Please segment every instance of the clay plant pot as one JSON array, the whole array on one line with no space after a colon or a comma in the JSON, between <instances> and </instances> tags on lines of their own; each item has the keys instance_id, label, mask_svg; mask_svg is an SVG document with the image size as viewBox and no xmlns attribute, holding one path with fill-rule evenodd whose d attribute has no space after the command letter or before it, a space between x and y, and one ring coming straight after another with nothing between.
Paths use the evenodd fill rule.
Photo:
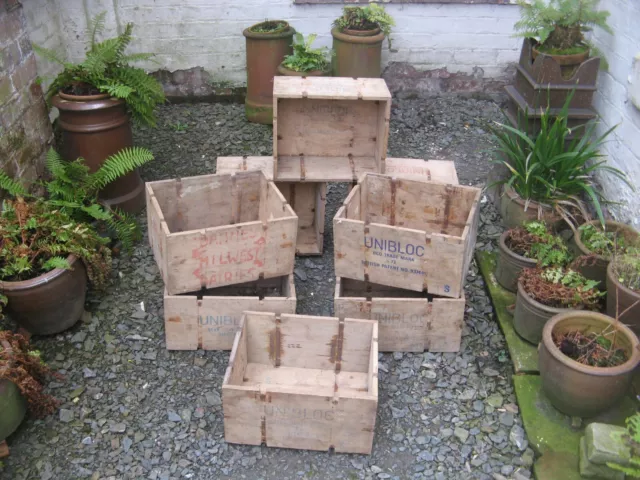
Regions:
<instances>
[{"instance_id":1,"label":"clay plant pot","mask_svg":"<svg viewBox=\"0 0 640 480\"><path fill-rule=\"evenodd\" d=\"M558 65L565 66L578 66L584 62L589 58L590 51L591 50L587 48L584 52L576 53L577 54L561 55L552 54L541 52L537 47L539 46L534 45L532 49L532 57L534 61L538 55L547 55L551 57Z\"/></svg>"},{"instance_id":2,"label":"clay plant pot","mask_svg":"<svg viewBox=\"0 0 640 480\"><path fill-rule=\"evenodd\" d=\"M0 281L0 290L8 299L6 310L14 320L32 334L41 335L49 335L61 332L71 327L79 320L83 313L87 288L87 276L85 267L82 261L72 254L66 258L71 266L71 270L55 269L30 280L12 282L8 281Z\"/></svg>"},{"instance_id":3,"label":"clay plant pot","mask_svg":"<svg viewBox=\"0 0 640 480\"><path fill-rule=\"evenodd\" d=\"M357 30L333 28L331 32L333 39L333 48L335 55L332 60L333 70L333 76L338 77L367 78L379 78L381 74L381 59L382 43L385 37L379 28L361 31Z\"/></svg>"},{"instance_id":4,"label":"clay plant pot","mask_svg":"<svg viewBox=\"0 0 640 480\"><path fill-rule=\"evenodd\" d=\"M52 103L60 112L58 123L62 132L63 145L62 156L70 161L82 157L92 173L98 170L108 157L133 144L131 125L125 102L120 99L112 98L107 94L84 96L71 95L61 92L52 98ZM134 171L116 180L105 187L99 194L102 201L109 206L133 213L141 211L145 204L144 184L138 172Z\"/></svg>"},{"instance_id":5,"label":"clay plant pot","mask_svg":"<svg viewBox=\"0 0 640 480\"><path fill-rule=\"evenodd\" d=\"M299 77L320 76L330 76L331 74L330 68L324 71L320 70L316 70L304 72L300 72L287 68L281 63L278 67L277 71L280 76L295 76Z\"/></svg>"},{"instance_id":6,"label":"clay plant pot","mask_svg":"<svg viewBox=\"0 0 640 480\"><path fill-rule=\"evenodd\" d=\"M594 312L578 311L569 311L555 316L547 322L542 335L542 341L539 347L539 367L543 391L554 407L566 415L589 418L605 411L617 403L626 393L633 376L633 372L640 361L639 341L635 334L626 326L617 324L616 344L627 352L629 359L622 365L608 368L594 367L581 364L564 355L553 342L552 335L575 331L587 334L594 332L600 333L607 327L612 334L606 338L612 339L614 320L606 315Z\"/></svg>"},{"instance_id":7,"label":"clay plant pot","mask_svg":"<svg viewBox=\"0 0 640 480\"><path fill-rule=\"evenodd\" d=\"M19 427L25 416L27 408L27 404L25 399L20 393L18 387L11 381L4 379L0 379L0 444ZM7 342L3 342L0 346L0 350L8 351L10 356L12 352L11 346Z\"/></svg>"},{"instance_id":8,"label":"clay plant pot","mask_svg":"<svg viewBox=\"0 0 640 480\"><path fill-rule=\"evenodd\" d=\"M513 322L515 331L524 339L532 344L536 345L541 341L544 328L549 319L556 315L570 311L570 309L549 307L537 301L527 294L521 282L518 282L516 301Z\"/></svg>"},{"instance_id":9,"label":"clay plant pot","mask_svg":"<svg viewBox=\"0 0 640 480\"><path fill-rule=\"evenodd\" d=\"M610 257L595 254L587 248L587 247L582 241L579 234L575 234L573 238L578 254L591 257L589 261L583 264L577 263L575 269L588 279L600 282L598 288L602 290L606 289L607 277L607 268L610 261ZM606 220L605 227L607 231L619 233L628 242L638 239L639 233L629 226L622 223ZM600 225L600 220L592 220L584 224Z\"/></svg>"},{"instance_id":10,"label":"clay plant pot","mask_svg":"<svg viewBox=\"0 0 640 480\"><path fill-rule=\"evenodd\" d=\"M614 271L614 263L610 262L607 268L606 284L607 292L607 315L615 319L617 311L620 314L619 321L630 327L636 334L640 334L640 303L631 308L630 307L640 300L640 293L630 289L619 282L618 278Z\"/></svg>"},{"instance_id":11,"label":"clay plant pot","mask_svg":"<svg viewBox=\"0 0 640 480\"><path fill-rule=\"evenodd\" d=\"M523 269L528 268L534 268L536 265L536 261L526 257L517 254L510 250L506 244L510 232L506 231L501 236L499 242L499 250L496 267L495 276L497 281L501 286L509 291L513 292L517 291L518 278Z\"/></svg>"},{"instance_id":12,"label":"clay plant pot","mask_svg":"<svg viewBox=\"0 0 640 480\"><path fill-rule=\"evenodd\" d=\"M245 110L248 121L263 124L273 124L273 77L277 74L277 70L284 57L293 53L292 44L295 30L285 22L277 20L287 26L277 32L261 33L252 31L257 25L244 29L243 34L246 38L247 86L247 92L245 102Z\"/></svg>"},{"instance_id":13,"label":"clay plant pot","mask_svg":"<svg viewBox=\"0 0 640 480\"><path fill-rule=\"evenodd\" d=\"M500 203L500 211L505 228L510 229L520 226L529 221L542 220L546 222L554 231L560 228L564 222L563 218L549 206L543 206L537 202L530 201L525 211L525 206L526 202L511 188L505 185ZM539 207L541 207L541 218L539 218Z\"/></svg>"}]
</instances>

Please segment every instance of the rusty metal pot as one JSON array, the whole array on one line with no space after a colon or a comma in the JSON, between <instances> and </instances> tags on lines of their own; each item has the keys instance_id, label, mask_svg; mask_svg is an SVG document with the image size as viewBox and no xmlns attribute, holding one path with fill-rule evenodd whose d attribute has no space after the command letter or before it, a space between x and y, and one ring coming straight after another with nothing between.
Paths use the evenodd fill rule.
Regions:
<instances>
[{"instance_id":1,"label":"rusty metal pot","mask_svg":"<svg viewBox=\"0 0 640 480\"><path fill-rule=\"evenodd\" d=\"M636 304L640 299L640 293L629 288L619 282L618 277L615 272L615 266L614 262L609 262L607 269L606 287L607 289L607 313L610 317L615 318L617 313L620 315L619 321L629 326L636 334L640 333L640 303Z\"/></svg>"},{"instance_id":2,"label":"rusty metal pot","mask_svg":"<svg viewBox=\"0 0 640 480\"><path fill-rule=\"evenodd\" d=\"M333 75L337 77L370 78L378 78L381 74L381 57L382 43L385 37L379 28L362 31L347 29L341 30L336 27L332 29L334 55L333 60Z\"/></svg>"},{"instance_id":3,"label":"rusty metal pot","mask_svg":"<svg viewBox=\"0 0 640 480\"><path fill-rule=\"evenodd\" d=\"M319 70L315 70L304 72L300 72L290 69L286 67L285 68L283 64L279 64L277 71L280 76L297 76L301 77L318 76L330 76L331 74L330 68L325 71Z\"/></svg>"},{"instance_id":4,"label":"rusty metal pot","mask_svg":"<svg viewBox=\"0 0 640 480\"><path fill-rule=\"evenodd\" d=\"M599 290L604 290L607 282L607 268L610 261L610 257L592 253L582 241L579 235L574 235L573 239L576 247L580 255L590 257L590 259L583 264L577 261L576 270L588 279L600 282L598 286ZM629 226L623 223L607 220L605 224L606 231L615 232L622 236L628 243L638 239L639 233ZM600 220L594 220L584 223L598 227L600 224Z\"/></svg>"},{"instance_id":5,"label":"rusty metal pot","mask_svg":"<svg viewBox=\"0 0 640 480\"><path fill-rule=\"evenodd\" d=\"M63 157L70 160L82 157L92 173L98 170L109 156L125 148L133 146L132 130L124 101L105 94L86 96L70 95L61 92L53 97L52 103L60 112L59 122L63 138ZM105 187L100 193L100 197L107 205L132 213L140 212L145 204L144 184L138 172L134 171L116 180Z\"/></svg>"},{"instance_id":6,"label":"rusty metal pot","mask_svg":"<svg viewBox=\"0 0 640 480\"><path fill-rule=\"evenodd\" d=\"M243 34L246 38L247 86L247 93L245 101L245 110L247 119L251 122L266 124L271 124L273 120L273 78L277 73L278 67L283 60L285 56L292 54L292 41L295 30L283 21L274 21L286 24L286 28L280 31L269 33L254 32L253 30L257 25L244 29Z\"/></svg>"},{"instance_id":7,"label":"rusty metal pot","mask_svg":"<svg viewBox=\"0 0 640 480\"><path fill-rule=\"evenodd\" d=\"M572 311L554 316L545 325L539 350L539 366L543 391L554 407L567 415L590 418L609 409L625 395L631 382L634 370L640 362L639 340L627 326L617 324L616 344L627 352L629 358L624 364L614 367L603 368L584 365L564 355L554 343L553 335L574 331L579 331L585 334L603 332L606 328L610 333L607 338L612 339L615 320L601 313L581 311Z\"/></svg>"},{"instance_id":8,"label":"rusty metal pot","mask_svg":"<svg viewBox=\"0 0 640 480\"><path fill-rule=\"evenodd\" d=\"M71 266L71 270L61 269L55 269L32 279L21 281L0 281L0 290L8 299L6 310L14 320L32 334L41 335L49 335L61 332L71 327L79 320L83 313L87 288L87 276L85 267L82 261L74 255L70 255L66 258Z\"/></svg>"},{"instance_id":9,"label":"rusty metal pot","mask_svg":"<svg viewBox=\"0 0 640 480\"><path fill-rule=\"evenodd\" d=\"M2 442L18 428L25 416L27 407L26 401L19 391L18 387L11 381L4 379L0 379L0 443ZM3 341L0 347L0 351L5 351L2 353L8 353L11 359L12 349L8 342Z\"/></svg>"}]
</instances>

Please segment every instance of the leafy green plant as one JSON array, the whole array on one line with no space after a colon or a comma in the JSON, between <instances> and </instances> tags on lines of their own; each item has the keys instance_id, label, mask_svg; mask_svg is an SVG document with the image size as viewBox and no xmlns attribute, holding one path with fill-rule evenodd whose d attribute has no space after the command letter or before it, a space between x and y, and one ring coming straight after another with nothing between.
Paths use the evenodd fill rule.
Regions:
<instances>
[{"instance_id":1,"label":"leafy green plant","mask_svg":"<svg viewBox=\"0 0 640 480\"><path fill-rule=\"evenodd\" d=\"M391 27L395 26L395 20L385 11L384 7L376 3L370 3L369 5L362 7L348 6L344 7L342 16L337 19L333 22L333 26L338 28L341 31L345 29L360 30L372 30L379 27L387 38L389 47L391 49Z\"/></svg>"},{"instance_id":2,"label":"leafy green plant","mask_svg":"<svg viewBox=\"0 0 640 480\"><path fill-rule=\"evenodd\" d=\"M106 246L108 239L100 237L90 225L73 220L68 214L41 199L27 201L20 196L15 199L5 200L0 215L0 280L17 281L35 278L41 274L57 268L71 269L67 259L68 254L74 254L85 264L90 282L98 289L102 289L106 286L111 268L111 252Z\"/></svg>"},{"instance_id":3,"label":"leafy green plant","mask_svg":"<svg viewBox=\"0 0 640 480\"><path fill-rule=\"evenodd\" d=\"M329 57L332 53L326 47L315 49L311 47L317 36L316 34L312 34L308 35L306 41L301 33L296 33L294 37L293 50L294 54L286 56L283 62L283 66L287 68L298 72L325 71L329 69Z\"/></svg>"},{"instance_id":4,"label":"leafy green plant","mask_svg":"<svg viewBox=\"0 0 640 480\"><path fill-rule=\"evenodd\" d=\"M640 413L636 412L635 414L627 418L625 422L626 426L626 432L619 437L625 442L628 447L630 452L629 465L625 466L610 462L606 463L609 467L615 470L624 472L626 476L634 478L640 478Z\"/></svg>"},{"instance_id":5,"label":"leafy green plant","mask_svg":"<svg viewBox=\"0 0 640 480\"><path fill-rule=\"evenodd\" d=\"M258 24L252 26L249 30L255 33L278 33L284 31L288 27L288 23L283 21L275 20L266 20Z\"/></svg>"},{"instance_id":6,"label":"leafy green plant","mask_svg":"<svg viewBox=\"0 0 640 480\"><path fill-rule=\"evenodd\" d=\"M612 259L614 276L615 275L620 283L631 290L640 293L640 251L637 250L632 253L617 255Z\"/></svg>"},{"instance_id":7,"label":"leafy green plant","mask_svg":"<svg viewBox=\"0 0 640 480\"><path fill-rule=\"evenodd\" d=\"M124 212L112 208L100 201L98 192L112 182L151 161L154 157L149 150L139 147L126 148L107 158L98 171L89 174L89 168L85 165L84 160L66 161L52 148L48 151L45 164L51 178L47 181L41 182L49 194L45 201L55 209L59 209L78 222L95 222L105 225L114 237L122 242L123 248L128 251L132 249L134 242L140 238L141 234L135 219ZM33 200L37 197L31 196L22 185L8 177L5 172L0 172L0 189L6 191L12 196L18 196Z\"/></svg>"},{"instance_id":8,"label":"leafy green plant","mask_svg":"<svg viewBox=\"0 0 640 480\"><path fill-rule=\"evenodd\" d=\"M612 34L612 30L607 23L610 12L597 10L599 0L518 0L517 4L521 7L521 20L515 24L516 35L537 40L541 51L552 54L563 55L583 52L589 48L593 48L583 35L597 26Z\"/></svg>"},{"instance_id":9,"label":"leafy green plant","mask_svg":"<svg viewBox=\"0 0 640 480\"><path fill-rule=\"evenodd\" d=\"M595 310L600 310L602 298L607 292L600 292L597 288L599 282L587 279L575 270L559 267L544 268L524 269L519 279L528 295L537 301L545 305L556 308L565 308Z\"/></svg>"},{"instance_id":10,"label":"leafy green plant","mask_svg":"<svg viewBox=\"0 0 640 480\"><path fill-rule=\"evenodd\" d=\"M172 125L172 127L175 131L179 133L186 132L188 128L188 124L186 123L182 123L181 121L177 121L176 123Z\"/></svg>"},{"instance_id":11,"label":"leafy green plant","mask_svg":"<svg viewBox=\"0 0 640 480\"><path fill-rule=\"evenodd\" d=\"M527 115L520 117L518 128L496 122L490 129L497 144L495 151L504 157L494 161L507 167L510 174L505 180L498 182L510 187L525 201L525 209L533 201L553 208L574 228L579 223L573 213L578 212L586 219L591 218L582 197L586 197L591 201L602 224L605 224L600 202L605 200L601 192L594 187L594 174L599 171L606 172L624 181L631 189L635 190L622 171L608 165L599 149L616 126L612 127L599 137L594 136L596 126L593 122L570 129L568 125L568 110L575 91L573 89L559 113L552 115L549 107L541 114L539 133L530 136L531 129L528 124ZM568 138L571 133L577 134L580 129L584 129L583 135L568 142Z\"/></svg>"},{"instance_id":12,"label":"leafy green plant","mask_svg":"<svg viewBox=\"0 0 640 480\"><path fill-rule=\"evenodd\" d=\"M106 12L101 12L90 22L85 60L76 64L67 62L54 50L34 45L34 50L45 59L63 66L63 70L53 81L46 92L48 99L59 91L75 95L91 95L105 93L125 101L133 119L143 124L155 126L156 122L154 110L157 105L166 101L163 89L159 82L147 74L143 69L131 66L130 62L150 60L154 54L144 53L124 54L132 39L133 23L128 23L121 34L116 37L98 42L97 37L104 31Z\"/></svg>"},{"instance_id":13,"label":"leafy green plant","mask_svg":"<svg viewBox=\"0 0 640 480\"><path fill-rule=\"evenodd\" d=\"M634 248L638 248L638 242L633 243L627 240L620 232L608 230L608 231L601 227L593 224L583 224L578 228L578 232L580 239L587 249L596 254L608 257L616 252L621 253Z\"/></svg>"},{"instance_id":14,"label":"leafy green plant","mask_svg":"<svg viewBox=\"0 0 640 480\"><path fill-rule=\"evenodd\" d=\"M509 231L506 242L508 247L517 254L528 258L535 259L539 267L556 266L563 266L568 264L572 259L571 255L567 246L561 238L551 233L551 232L545 223L540 221L533 221L529 222L525 222L522 227L517 227Z\"/></svg>"},{"instance_id":15,"label":"leafy green plant","mask_svg":"<svg viewBox=\"0 0 640 480\"><path fill-rule=\"evenodd\" d=\"M32 350L28 341L24 336L7 331L0 331L0 342L6 342L10 347L10 351L0 344L0 378L13 382L26 400L29 411L37 417L43 417L54 412L60 404L55 398L44 392L43 384L48 377L61 378L58 374L51 371L41 359L39 352Z\"/></svg>"}]
</instances>

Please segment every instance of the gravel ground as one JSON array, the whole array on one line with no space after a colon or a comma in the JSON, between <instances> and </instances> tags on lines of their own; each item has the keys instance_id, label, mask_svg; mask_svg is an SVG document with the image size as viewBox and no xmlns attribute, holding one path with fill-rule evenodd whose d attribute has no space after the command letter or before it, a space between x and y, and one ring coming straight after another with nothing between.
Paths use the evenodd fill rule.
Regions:
<instances>
[{"instance_id":1,"label":"gravel ground","mask_svg":"<svg viewBox=\"0 0 640 480\"><path fill-rule=\"evenodd\" d=\"M380 397L373 452L371 456L351 455L233 445L224 442L220 388L229 352L167 352L164 345L161 279L145 239L130 258L115 259L113 285L103 297L91 297L85 318L68 333L33 340L51 366L66 377L49 385L52 393L63 402L59 413L46 419L26 421L10 441L12 451L0 476L7 479L181 479L479 479L530 478L534 452L528 447L510 378L512 370L504 339L498 327L482 279L474 264L466 280L467 311L461 351L456 354L380 354ZM214 172L216 156L241 154L268 155L271 151L271 128L245 122L241 105L199 104L161 107L158 129L136 131L136 143L150 147L158 158L142 172L145 179L152 180ZM391 126L390 155L397 156L455 159L461 183L479 185L485 183L488 167L488 138L482 123L498 117L498 106L489 101L450 96L425 100L404 100L394 103ZM297 259L296 274L299 314L332 315L334 282L331 219L346 193L345 185L329 185L324 256ZM483 204L478 248L491 249L501 230L498 216L489 201Z\"/></svg>"}]
</instances>

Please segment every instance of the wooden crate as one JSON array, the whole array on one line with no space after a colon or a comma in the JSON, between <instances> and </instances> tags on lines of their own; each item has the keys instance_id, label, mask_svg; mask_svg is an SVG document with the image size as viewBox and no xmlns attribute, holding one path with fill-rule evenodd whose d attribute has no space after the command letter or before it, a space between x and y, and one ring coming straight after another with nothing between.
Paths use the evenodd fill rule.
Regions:
<instances>
[{"instance_id":1,"label":"wooden crate","mask_svg":"<svg viewBox=\"0 0 640 480\"><path fill-rule=\"evenodd\" d=\"M164 303L166 346L168 350L230 350L239 327L241 317L244 311L264 311L279 314L285 313L294 314L296 310L296 297L293 274L285 276L205 290L196 294L169 295L165 290Z\"/></svg>"},{"instance_id":2,"label":"wooden crate","mask_svg":"<svg viewBox=\"0 0 640 480\"><path fill-rule=\"evenodd\" d=\"M378 366L377 323L370 320L348 319L250 312L245 312L241 324L241 331L237 333L222 386L225 438L226 442L277 447L317 450L367 454L371 452L378 401Z\"/></svg>"},{"instance_id":3,"label":"wooden crate","mask_svg":"<svg viewBox=\"0 0 640 480\"><path fill-rule=\"evenodd\" d=\"M385 164L386 174L400 178L424 180L450 184L459 184L454 162L447 160L430 160L403 158L387 158ZM267 156L238 156L234 157L217 157L217 163L216 172L220 174L238 173L242 171L263 170L268 179L274 179L274 158ZM292 170L283 170L282 161L278 165L277 177L279 186L282 182L298 182L302 181L299 168ZM315 181L305 177L306 183ZM350 178L344 181L352 182L354 179Z\"/></svg>"},{"instance_id":4,"label":"wooden crate","mask_svg":"<svg viewBox=\"0 0 640 480\"><path fill-rule=\"evenodd\" d=\"M298 219L278 189L259 171L225 175L210 175L146 183L149 241L167 290L171 295L227 285L286 275L293 272Z\"/></svg>"},{"instance_id":5,"label":"wooden crate","mask_svg":"<svg viewBox=\"0 0 640 480\"><path fill-rule=\"evenodd\" d=\"M277 181L276 185L298 217L298 227L296 249L296 255L322 255L323 249L327 184L323 183L290 182L284 183Z\"/></svg>"},{"instance_id":6,"label":"wooden crate","mask_svg":"<svg viewBox=\"0 0 640 480\"><path fill-rule=\"evenodd\" d=\"M457 352L460 348L465 306L465 296L457 299L437 297L421 292L417 292L344 278L337 278L334 302L335 315L340 318L361 318L377 320L379 330L379 350L393 352L422 352L426 350L433 352Z\"/></svg>"},{"instance_id":7,"label":"wooden crate","mask_svg":"<svg viewBox=\"0 0 640 480\"><path fill-rule=\"evenodd\" d=\"M333 227L336 276L348 278L417 291L425 290L429 293L454 298L461 297L465 278L475 245L481 192L478 188L404 179L399 179L377 174L366 174L352 190L334 218Z\"/></svg>"},{"instance_id":8,"label":"wooden crate","mask_svg":"<svg viewBox=\"0 0 640 480\"><path fill-rule=\"evenodd\" d=\"M279 172L286 172L305 181L335 182L356 181L361 174L368 172L385 172L391 100L391 95L384 80L369 78L315 77L283 77L274 77L273 148L275 179L282 182Z\"/></svg>"}]
</instances>

